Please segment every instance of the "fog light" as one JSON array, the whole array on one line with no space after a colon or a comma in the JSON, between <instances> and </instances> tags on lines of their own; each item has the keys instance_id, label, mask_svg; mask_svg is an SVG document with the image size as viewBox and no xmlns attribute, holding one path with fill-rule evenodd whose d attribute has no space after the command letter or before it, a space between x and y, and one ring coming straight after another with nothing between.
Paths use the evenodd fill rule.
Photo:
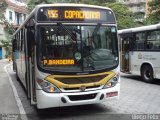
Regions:
<instances>
[{"instance_id":1,"label":"fog light","mask_svg":"<svg viewBox=\"0 0 160 120\"><path fill-rule=\"evenodd\" d=\"M61 100L63 103L67 103L66 99L62 97Z\"/></svg>"},{"instance_id":2,"label":"fog light","mask_svg":"<svg viewBox=\"0 0 160 120\"><path fill-rule=\"evenodd\" d=\"M104 94L103 94L100 96L100 100L102 100L104 98Z\"/></svg>"}]
</instances>

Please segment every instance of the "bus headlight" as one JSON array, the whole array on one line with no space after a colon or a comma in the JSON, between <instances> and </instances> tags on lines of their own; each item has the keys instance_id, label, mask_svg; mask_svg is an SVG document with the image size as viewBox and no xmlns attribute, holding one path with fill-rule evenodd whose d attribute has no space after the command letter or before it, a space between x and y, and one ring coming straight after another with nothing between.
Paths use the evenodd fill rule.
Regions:
<instances>
[{"instance_id":1,"label":"bus headlight","mask_svg":"<svg viewBox=\"0 0 160 120\"><path fill-rule=\"evenodd\" d=\"M56 86L45 80L37 80L37 82L44 91L50 93L57 93L61 92Z\"/></svg>"},{"instance_id":2,"label":"bus headlight","mask_svg":"<svg viewBox=\"0 0 160 120\"><path fill-rule=\"evenodd\" d=\"M107 82L104 86L103 89L114 87L118 82L119 80L119 75L118 74L116 75L108 81Z\"/></svg>"}]
</instances>

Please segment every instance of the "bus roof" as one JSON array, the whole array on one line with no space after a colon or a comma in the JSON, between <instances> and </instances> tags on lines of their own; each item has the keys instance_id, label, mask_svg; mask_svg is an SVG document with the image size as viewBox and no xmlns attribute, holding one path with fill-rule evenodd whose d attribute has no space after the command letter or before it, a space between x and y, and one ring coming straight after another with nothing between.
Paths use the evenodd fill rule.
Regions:
<instances>
[{"instance_id":1,"label":"bus roof","mask_svg":"<svg viewBox=\"0 0 160 120\"><path fill-rule=\"evenodd\" d=\"M58 7L59 6L66 7L64 6L68 7L66 6L71 6L74 7L72 6L77 7L89 7L93 8L94 6L94 8L103 9L107 9L112 10L110 8L106 7L99 6L95 5L81 4L69 3L56 3L54 4L41 4L36 6L36 8L44 7L57 6Z\"/></svg>"},{"instance_id":2,"label":"bus roof","mask_svg":"<svg viewBox=\"0 0 160 120\"><path fill-rule=\"evenodd\" d=\"M151 25L139 27L126 29L118 30L118 34L122 34L135 32L146 31L156 29L160 29L160 22L159 24Z\"/></svg>"}]
</instances>

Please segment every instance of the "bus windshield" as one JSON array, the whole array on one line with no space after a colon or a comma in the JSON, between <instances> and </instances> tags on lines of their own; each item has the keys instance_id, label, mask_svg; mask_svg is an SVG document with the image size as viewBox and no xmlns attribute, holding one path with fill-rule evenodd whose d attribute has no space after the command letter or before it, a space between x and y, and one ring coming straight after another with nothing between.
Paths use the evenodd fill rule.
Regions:
<instances>
[{"instance_id":1,"label":"bus windshield","mask_svg":"<svg viewBox=\"0 0 160 120\"><path fill-rule=\"evenodd\" d=\"M40 39L39 46L39 51L38 53L40 66L44 69L53 71L70 72L79 72L101 70L113 67L117 65L118 65L118 58L117 31L115 26L107 26L99 24L95 25L64 25L60 23L56 25L44 26L42 25L38 28L40 33L39 36L39 41Z\"/></svg>"}]
</instances>

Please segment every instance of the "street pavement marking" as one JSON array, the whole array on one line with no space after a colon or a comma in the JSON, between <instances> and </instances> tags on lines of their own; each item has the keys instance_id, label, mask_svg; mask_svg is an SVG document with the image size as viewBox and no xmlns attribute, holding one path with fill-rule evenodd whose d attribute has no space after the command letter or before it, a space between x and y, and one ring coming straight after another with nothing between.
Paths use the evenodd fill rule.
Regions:
<instances>
[{"instance_id":1,"label":"street pavement marking","mask_svg":"<svg viewBox=\"0 0 160 120\"><path fill-rule=\"evenodd\" d=\"M20 112L21 120L28 120L26 114L25 110L24 109L21 101L19 97L16 89L12 81L11 77L8 72L7 69L7 67L11 66L11 64L8 64L4 66L4 69L8 76L10 84L11 84L13 90L14 96L15 98Z\"/></svg>"}]
</instances>

